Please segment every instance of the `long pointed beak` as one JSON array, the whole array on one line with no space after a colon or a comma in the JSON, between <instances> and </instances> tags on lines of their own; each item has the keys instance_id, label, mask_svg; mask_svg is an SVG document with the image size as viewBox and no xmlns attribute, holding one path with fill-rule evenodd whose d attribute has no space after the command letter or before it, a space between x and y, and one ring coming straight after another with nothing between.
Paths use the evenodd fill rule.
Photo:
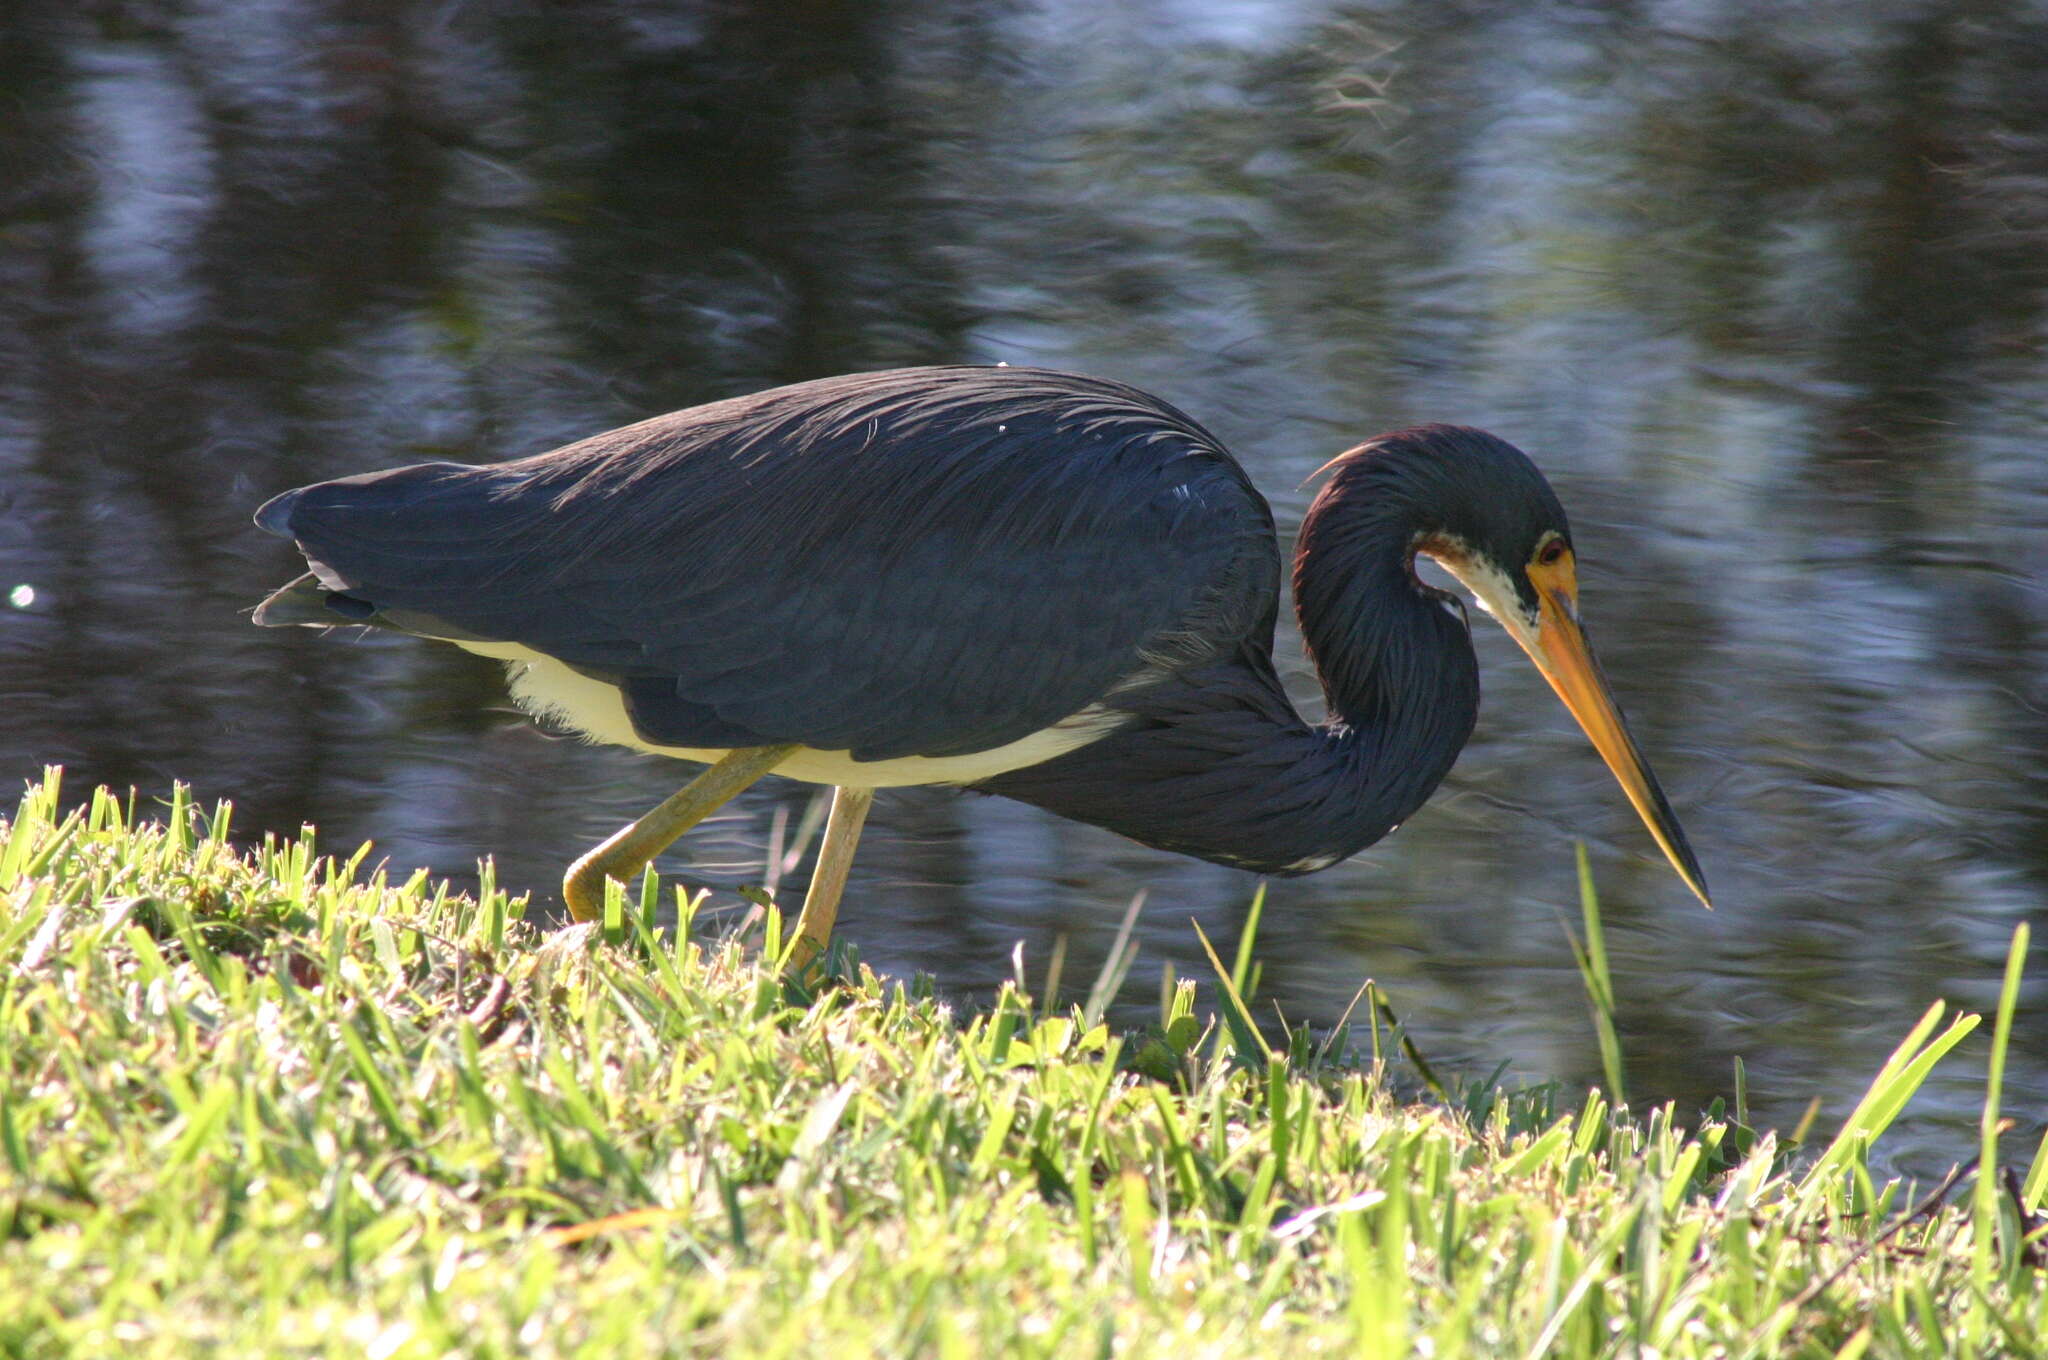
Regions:
<instances>
[{"instance_id":1,"label":"long pointed beak","mask_svg":"<svg viewBox=\"0 0 2048 1360\"><path fill-rule=\"evenodd\" d=\"M1539 587L1539 625L1532 643L1519 628L1510 630L1591 740L1679 876L1709 910L1712 906L1701 868L1668 801L1629 730L1578 619L1574 602L1559 589Z\"/></svg>"}]
</instances>

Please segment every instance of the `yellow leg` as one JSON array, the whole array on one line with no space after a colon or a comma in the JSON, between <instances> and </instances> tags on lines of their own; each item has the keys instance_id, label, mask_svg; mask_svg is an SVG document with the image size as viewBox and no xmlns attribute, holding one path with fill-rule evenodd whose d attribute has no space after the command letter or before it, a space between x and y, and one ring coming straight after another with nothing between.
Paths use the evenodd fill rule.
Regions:
<instances>
[{"instance_id":1,"label":"yellow leg","mask_svg":"<svg viewBox=\"0 0 2048 1360\"><path fill-rule=\"evenodd\" d=\"M605 878L628 882L681 835L763 776L797 749L793 744L735 749L664 802L575 861L564 876L563 895L572 917L579 922L598 919L603 913Z\"/></svg>"},{"instance_id":2,"label":"yellow leg","mask_svg":"<svg viewBox=\"0 0 2048 1360\"><path fill-rule=\"evenodd\" d=\"M873 789L841 786L836 788L812 879L804 903L798 927L798 936L789 956L789 967L800 976L826 949L864 820L873 799Z\"/></svg>"}]
</instances>

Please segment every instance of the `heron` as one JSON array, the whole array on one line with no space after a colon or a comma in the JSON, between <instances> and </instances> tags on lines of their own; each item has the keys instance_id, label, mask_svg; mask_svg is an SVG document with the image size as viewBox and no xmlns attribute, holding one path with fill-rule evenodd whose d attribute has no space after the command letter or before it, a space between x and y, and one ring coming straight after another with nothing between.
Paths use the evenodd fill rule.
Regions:
<instances>
[{"instance_id":1,"label":"heron","mask_svg":"<svg viewBox=\"0 0 2048 1360\"><path fill-rule=\"evenodd\" d=\"M369 625L441 640L506 664L511 695L525 711L591 739L707 766L677 793L570 865L562 897L579 922L602 913L606 879L631 880L682 834L768 772L834 789L790 957L805 963L823 954L874 790L935 783L1009 797L1171 852L1269 875L1304 875L1343 861L1388 834L1430 798L1472 733L1479 705L1478 669L1464 600L1417 575L1417 557L1435 561L1518 643L1581 726L1682 881L1707 904L1702 869L1599 668L1581 621L1574 541L1561 503L1526 453L1478 428L1429 424L1368 438L1334 457L1301 525L1292 563L1293 605L1328 708L1323 722L1306 720L1286 695L1273 658L1282 562L1271 508L1224 444L1174 405L1120 382L1033 367L917 367L823 378L687 408L532 456L484 466L430 461L284 491L255 513L261 528L295 540L309 568L255 608L258 625Z\"/></svg>"}]
</instances>

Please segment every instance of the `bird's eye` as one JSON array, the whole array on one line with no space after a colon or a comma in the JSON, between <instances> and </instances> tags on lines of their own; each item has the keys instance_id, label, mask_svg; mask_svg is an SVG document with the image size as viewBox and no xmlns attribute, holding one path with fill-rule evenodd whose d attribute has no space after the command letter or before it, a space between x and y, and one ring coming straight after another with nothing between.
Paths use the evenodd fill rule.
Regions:
<instances>
[{"instance_id":1,"label":"bird's eye","mask_svg":"<svg viewBox=\"0 0 2048 1360\"><path fill-rule=\"evenodd\" d=\"M1556 564L1568 550L1563 538L1551 537L1538 550L1536 560L1540 565L1549 566Z\"/></svg>"}]
</instances>

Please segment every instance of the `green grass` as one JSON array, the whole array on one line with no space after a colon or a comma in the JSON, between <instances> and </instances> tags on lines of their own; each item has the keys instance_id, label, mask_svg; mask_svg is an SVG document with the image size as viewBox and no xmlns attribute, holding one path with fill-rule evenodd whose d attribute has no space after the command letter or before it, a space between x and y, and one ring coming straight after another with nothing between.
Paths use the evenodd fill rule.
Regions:
<instances>
[{"instance_id":1,"label":"green grass","mask_svg":"<svg viewBox=\"0 0 2048 1360\"><path fill-rule=\"evenodd\" d=\"M1370 1044L1258 1033L1252 951L1215 970L1221 1017L1201 1015L1192 983L1172 988L1157 1032L1119 1037L1078 1009L1051 1014L1014 989L976 1016L863 972L813 997L796 993L734 941L687 938L646 926L652 894L624 896L611 924L541 938L495 890L474 901L419 877L397 886L288 842L243 857L225 842L229 814L177 803L152 823L104 792L66 815L53 779L33 789L0 833L0 1355L961 1355L2033 1355L2048 1326L2037 1213L2048 1179L2039 1153L1973 1185L1967 1170L1934 1195L1872 1180L1867 1153L1936 1061L1984 1061L1973 1017L1922 1016L1829 1147L1801 1164L1721 1112L1617 1111L1602 1094L1466 1086L1420 1106L1391 1096ZM1994 1075L1982 1132L1989 1167L2003 1146ZM2014 962L1994 1029L1997 1073L2020 975Z\"/></svg>"}]
</instances>

